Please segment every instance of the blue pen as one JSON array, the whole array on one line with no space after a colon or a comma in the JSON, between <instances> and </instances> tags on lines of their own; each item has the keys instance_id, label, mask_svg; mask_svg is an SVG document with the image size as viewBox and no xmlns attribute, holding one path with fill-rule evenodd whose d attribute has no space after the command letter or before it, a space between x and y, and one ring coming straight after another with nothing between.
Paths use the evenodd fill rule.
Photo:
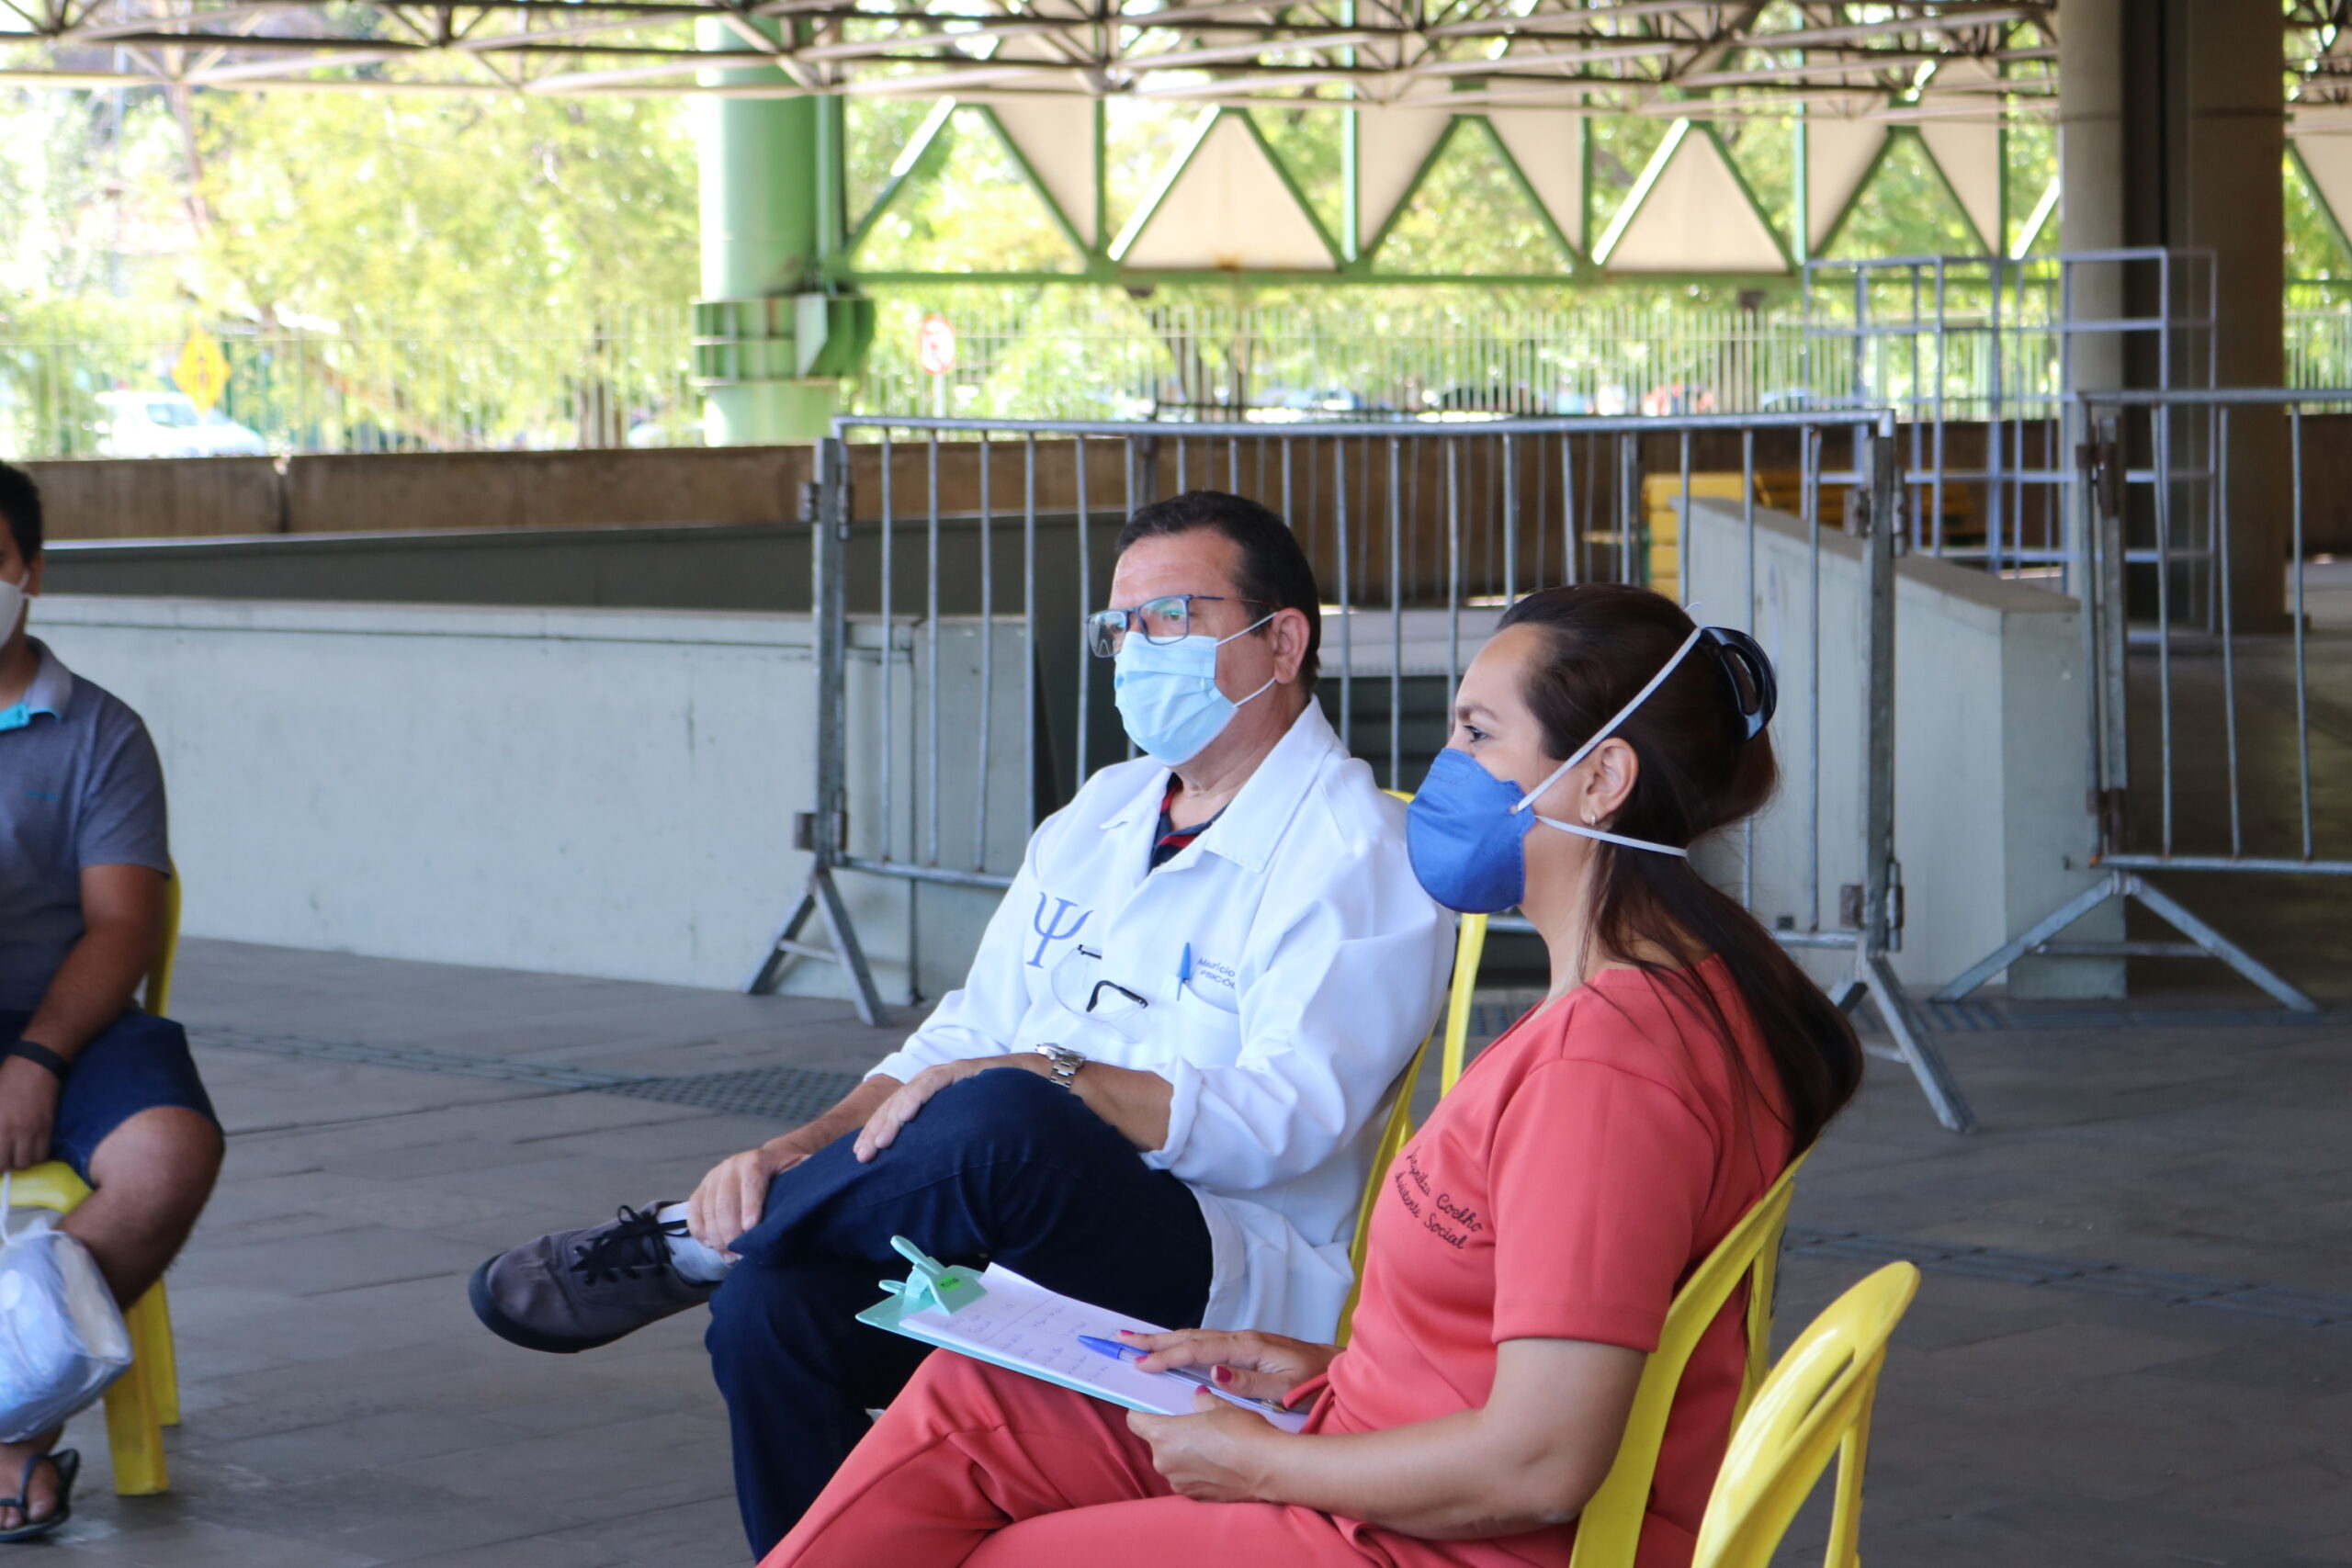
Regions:
<instances>
[{"instance_id":1,"label":"blue pen","mask_svg":"<svg viewBox=\"0 0 2352 1568\"><path fill-rule=\"evenodd\" d=\"M1193 965L1192 948L1189 942L1184 944L1180 961L1179 976L1180 983L1188 983L1191 977Z\"/></svg>"},{"instance_id":2,"label":"blue pen","mask_svg":"<svg viewBox=\"0 0 2352 1568\"><path fill-rule=\"evenodd\" d=\"M1278 1404L1238 1394L1218 1387L1208 1373L1195 1368L1172 1368L1161 1373L1213 1391L1228 1399L1272 1414L1288 1414L1286 1408ZM1137 1361L1149 1353L1134 1347L1097 1337L1080 1334L1077 1337L1082 1346L1098 1354L1130 1362Z\"/></svg>"}]
</instances>

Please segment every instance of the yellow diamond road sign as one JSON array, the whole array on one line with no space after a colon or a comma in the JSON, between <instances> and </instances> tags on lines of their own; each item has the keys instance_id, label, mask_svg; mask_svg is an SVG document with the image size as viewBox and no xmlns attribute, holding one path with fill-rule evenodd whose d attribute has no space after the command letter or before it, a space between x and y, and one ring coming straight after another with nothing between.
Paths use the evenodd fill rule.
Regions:
<instances>
[{"instance_id":1,"label":"yellow diamond road sign","mask_svg":"<svg viewBox=\"0 0 2352 1568\"><path fill-rule=\"evenodd\" d=\"M185 344L175 364L172 378L180 390L187 395L200 412L209 412L219 403L230 378L230 367L220 344L212 334L199 326Z\"/></svg>"}]
</instances>

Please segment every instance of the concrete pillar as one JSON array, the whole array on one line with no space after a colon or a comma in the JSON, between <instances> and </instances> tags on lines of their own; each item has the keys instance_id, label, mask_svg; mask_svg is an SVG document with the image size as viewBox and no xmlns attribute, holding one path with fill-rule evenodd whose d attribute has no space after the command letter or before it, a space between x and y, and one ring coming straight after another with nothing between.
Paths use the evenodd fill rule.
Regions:
<instances>
[{"instance_id":1,"label":"concrete pillar","mask_svg":"<svg viewBox=\"0 0 2352 1568\"><path fill-rule=\"evenodd\" d=\"M2217 323L2209 339L2220 386L2276 387L2283 382L2283 92L2278 12L2273 0L2066 0L2059 19L2063 250L2155 246L2211 251L2219 278ZM2283 415L2248 409L2233 412L2228 451L2231 602L2236 630L2282 627L2288 462ZM2076 267L2075 309L2079 319L2154 315L2161 306L2154 267ZM2156 386L2162 370L2148 335L2078 339L2076 386ZM2175 426L2177 457L2210 461L2201 420ZM2201 352L2193 359L2175 355L2171 384L2202 386L2207 367ZM2174 314L2203 315L2205 294L2175 288Z\"/></svg>"},{"instance_id":2,"label":"concrete pillar","mask_svg":"<svg viewBox=\"0 0 2352 1568\"><path fill-rule=\"evenodd\" d=\"M2189 243L2216 250L2220 278L2216 356L2219 383L2225 387L2278 387L2283 384L2284 233L2282 167L2285 152L2281 31L2278 6L2259 0L2169 0L2167 24L2177 23L2185 69L2179 89L2182 159L2176 221ZM2284 630L2285 562L2289 546L2289 455L2284 411L2245 408L2230 415L2228 509L2232 538L2230 591L2237 630Z\"/></svg>"},{"instance_id":3,"label":"concrete pillar","mask_svg":"<svg viewBox=\"0 0 2352 1568\"><path fill-rule=\"evenodd\" d=\"M2058 150L2061 179L2060 248L2064 254L2120 249L2127 243L2125 215L2123 0L2067 0L2059 43ZM2119 263L2070 267L2071 310L2078 320L2117 320L2124 314L2123 269ZM2124 386L2122 344L2110 334L2078 337L2071 352L2071 389L2110 389Z\"/></svg>"},{"instance_id":4,"label":"concrete pillar","mask_svg":"<svg viewBox=\"0 0 2352 1568\"><path fill-rule=\"evenodd\" d=\"M838 376L811 376L798 340L824 321L821 306L813 320L796 301L818 292L826 200L839 197L820 171L829 149L820 141L820 100L809 94L763 97L704 97L695 104L700 170L701 298L696 303L696 378L706 395L706 438L711 446L731 446L812 440L824 434L840 399ZM771 67L702 72L704 85L786 85L786 78ZM697 23L697 42L705 50L741 49L742 38L724 23L707 17Z\"/></svg>"}]
</instances>

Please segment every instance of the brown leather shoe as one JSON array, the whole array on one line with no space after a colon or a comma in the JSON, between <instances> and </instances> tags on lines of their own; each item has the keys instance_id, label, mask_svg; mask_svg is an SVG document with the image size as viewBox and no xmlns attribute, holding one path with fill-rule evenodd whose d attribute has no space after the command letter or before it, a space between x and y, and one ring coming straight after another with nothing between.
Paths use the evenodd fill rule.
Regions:
<instances>
[{"instance_id":1,"label":"brown leather shoe","mask_svg":"<svg viewBox=\"0 0 2352 1568\"><path fill-rule=\"evenodd\" d=\"M541 1236L490 1258L472 1274L469 1287L469 1303L485 1327L516 1346L551 1353L573 1353L608 1344L661 1319L707 1303L718 1285L683 1279L672 1265L667 1238L686 1234L682 1219L665 1223L654 1217L665 1203L656 1202L639 1211L622 1204L614 1222Z\"/></svg>"}]
</instances>

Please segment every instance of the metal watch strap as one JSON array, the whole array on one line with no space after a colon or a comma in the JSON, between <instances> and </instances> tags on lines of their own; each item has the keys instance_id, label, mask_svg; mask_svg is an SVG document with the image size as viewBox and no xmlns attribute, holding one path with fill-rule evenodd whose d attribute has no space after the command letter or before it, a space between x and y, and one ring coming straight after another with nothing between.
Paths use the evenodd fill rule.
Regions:
<instances>
[{"instance_id":1,"label":"metal watch strap","mask_svg":"<svg viewBox=\"0 0 2352 1568\"><path fill-rule=\"evenodd\" d=\"M1045 1044L1037 1049L1050 1063L1050 1079L1066 1090L1074 1092L1074 1079L1078 1071L1091 1060L1079 1052L1058 1044Z\"/></svg>"},{"instance_id":2,"label":"metal watch strap","mask_svg":"<svg viewBox=\"0 0 2352 1568\"><path fill-rule=\"evenodd\" d=\"M18 1055L45 1068L62 1081L68 1076L70 1066L67 1060L51 1048L33 1041L19 1039L0 1051L0 1059Z\"/></svg>"}]
</instances>

